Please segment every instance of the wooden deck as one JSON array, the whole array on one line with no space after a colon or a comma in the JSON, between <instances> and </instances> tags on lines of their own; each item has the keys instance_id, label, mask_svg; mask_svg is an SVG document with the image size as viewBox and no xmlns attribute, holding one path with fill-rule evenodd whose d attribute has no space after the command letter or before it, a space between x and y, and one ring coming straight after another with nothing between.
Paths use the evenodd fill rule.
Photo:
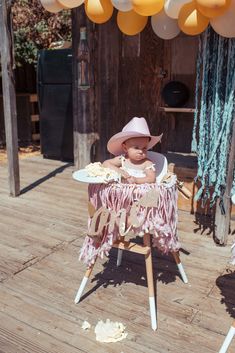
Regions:
<instances>
[{"instance_id":1,"label":"wooden deck","mask_svg":"<svg viewBox=\"0 0 235 353\"><path fill-rule=\"evenodd\" d=\"M129 353L139 352L148 353L217 353L235 315L235 274L233 268L227 264L230 254L230 247L217 247L206 229L202 235L193 215L183 212L179 212L179 233L182 245L181 258L191 284L185 285L180 279L173 260L170 256L163 256L154 250L154 267L157 286L157 300L159 329L155 332L151 331L144 264L143 257L130 253L124 257L122 266L117 270L115 266L116 251L111 252L109 261L105 259L97 264L83 300L78 305L74 305L74 297L85 270L84 264L78 262L78 254L86 229L86 187L72 180L73 167L59 161L45 160L39 157L21 160L21 181L22 195L18 198L8 197L7 172L6 164L0 167L0 353ZM102 344L95 341L94 327L99 319L108 319L126 323L128 335L126 339L118 343ZM85 319L93 325L91 331L83 331L81 326ZM227 352L235 352L235 338Z\"/></svg>"}]
</instances>

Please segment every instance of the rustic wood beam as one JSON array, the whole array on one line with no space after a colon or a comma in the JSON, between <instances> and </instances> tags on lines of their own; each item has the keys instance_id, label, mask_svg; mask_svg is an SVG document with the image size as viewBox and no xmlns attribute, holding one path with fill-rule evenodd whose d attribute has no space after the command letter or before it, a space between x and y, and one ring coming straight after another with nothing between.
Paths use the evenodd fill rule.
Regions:
<instances>
[{"instance_id":1,"label":"rustic wood beam","mask_svg":"<svg viewBox=\"0 0 235 353\"><path fill-rule=\"evenodd\" d=\"M16 101L14 81L13 66L12 41L12 31L10 15L10 1L0 0L0 50L1 58L2 80L4 110L4 116L6 140L8 164L9 186L10 195L14 197L20 195L19 159L18 158L18 141L17 124Z\"/></svg>"},{"instance_id":2,"label":"rustic wood beam","mask_svg":"<svg viewBox=\"0 0 235 353\"><path fill-rule=\"evenodd\" d=\"M230 225L231 211L231 200L230 195L233 182L235 163L235 117L234 115L233 126L231 144L228 163L228 168L226 188L222 199L224 207L224 211L222 214L220 206L220 200L218 200L216 205L215 222L215 236L221 245L226 245L227 243Z\"/></svg>"},{"instance_id":3,"label":"rustic wood beam","mask_svg":"<svg viewBox=\"0 0 235 353\"><path fill-rule=\"evenodd\" d=\"M111 19L102 26L98 26L98 43L97 52L98 56L97 65L98 74L96 95L97 99L97 112L98 130L102 138L100 141L98 148L98 158L101 162L109 156L107 149L107 142L111 136L119 131L123 128L124 124L122 120L124 115L121 112L119 116L119 109L123 102L120 98L119 94L120 90L124 91L127 96L129 93L126 87L120 87L119 75L121 50L121 42L122 35L116 24L116 17L114 14ZM124 47L128 47L129 51L136 53L136 40L138 45L138 39L128 38L131 41ZM134 39L134 48L130 48L130 43L133 43ZM132 75L129 71L128 75Z\"/></svg>"},{"instance_id":4,"label":"rustic wood beam","mask_svg":"<svg viewBox=\"0 0 235 353\"><path fill-rule=\"evenodd\" d=\"M96 61L94 45L95 47L95 25L91 22L89 20L86 15L83 7L72 9L72 38L73 46L72 44L73 52L73 126L74 134L73 132L74 144L74 164L77 169L80 169L91 162L91 150L94 143L99 137L97 133L95 98L95 88L94 81ZM88 43L90 51L90 88L83 90L79 89L78 84L78 49L80 37L80 27L86 27L87 31Z\"/></svg>"}]
</instances>

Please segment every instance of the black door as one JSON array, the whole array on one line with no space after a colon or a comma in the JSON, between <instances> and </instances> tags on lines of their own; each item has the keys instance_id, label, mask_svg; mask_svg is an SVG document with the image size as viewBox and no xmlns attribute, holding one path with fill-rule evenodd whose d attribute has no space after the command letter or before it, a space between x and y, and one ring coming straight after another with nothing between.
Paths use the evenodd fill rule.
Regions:
<instances>
[{"instance_id":1,"label":"black door","mask_svg":"<svg viewBox=\"0 0 235 353\"><path fill-rule=\"evenodd\" d=\"M51 158L63 160L73 160L73 125L72 102L72 55L70 49L65 49L63 50L44 50L39 52L38 67L38 88L40 119L40 127L41 149L43 156L47 158Z\"/></svg>"}]
</instances>

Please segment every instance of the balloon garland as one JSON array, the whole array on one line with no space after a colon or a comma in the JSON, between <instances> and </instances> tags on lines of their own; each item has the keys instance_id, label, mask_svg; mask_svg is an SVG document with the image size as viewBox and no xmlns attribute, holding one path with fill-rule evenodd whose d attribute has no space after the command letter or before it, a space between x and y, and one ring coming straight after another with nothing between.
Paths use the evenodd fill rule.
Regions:
<instances>
[{"instance_id":1,"label":"balloon garland","mask_svg":"<svg viewBox=\"0 0 235 353\"><path fill-rule=\"evenodd\" d=\"M129 11L133 9L133 5L131 0L111 0L112 3L115 8L120 11L124 12Z\"/></svg>"},{"instance_id":2,"label":"balloon garland","mask_svg":"<svg viewBox=\"0 0 235 353\"><path fill-rule=\"evenodd\" d=\"M209 19L199 12L196 6L196 2L192 1L182 6L179 13L178 22L179 26L182 31L183 32L189 35L196 35L202 33L207 27L209 23Z\"/></svg>"},{"instance_id":3,"label":"balloon garland","mask_svg":"<svg viewBox=\"0 0 235 353\"><path fill-rule=\"evenodd\" d=\"M84 3L84 0L69 0L71 1L63 0L57 0L57 2L61 5L66 8L71 8L69 9L76 7L77 7Z\"/></svg>"},{"instance_id":4,"label":"balloon garland","mask_svg":"<svg viewBox=\"0 0 235 353\"><path fill-rule=\"evenodd\" d=\"M161 38L164 39L168 40L173 38L177 36L180 32L180 27L179 29L178 23L176 19L173 19L167 16L164 10L163 9L160 13L156 14L151 17L151 22L152 28L156 35Z\"/></svg>"},{"instance_id":5,"label":"balloon garland","mask_svg":"<svg viewBox=\"0 0 235 353\"><path fill-rule=\"evenodd\" d=\"M235 0L40 0L43 7L50 12L56 13L64 9L69 9L83 5L88 18L95 23L101 24L107 22L112 16L114 8L118 10L117 19L117 23L120 30L127 35L135 35L141 32L144 28L148 20L148 16L151 16L151 22L152 28L156 35L161 38L167 40L172 39L178 35L181 31L189 36L197 35L205 31L210 23L215 32L224 37L229 38L235 37L235 28L234 24L235 18Z\"/></svg>"},{"instance_id":6,"label":"balloon garland","mask_svg":"<svg viewBox=\"0 0 235 353\"><path fill-rule=\"evenodd\" d=\"M55 13L59 12L64 9L66 9L68 8L62 5L56 0L41 0L41 3L45 10L47 10L49 12Z\"/></svg>"},{"instance_id":7,"label":"balloon garland","mask_svg":"<svg viewBox=\"0 0 235 353\"><path fill-rule=\"evenodd\" d=\"M221 15L228 9L231 3L231 0L212 0L214 1L208 0L196 0L197 9L205 16L209 18L213 18Z\"/></svg>"},{"instance_id":8,"label":"balloon garland","mask_svg":"<svg viewBox=\"0 0 235 353\"><path fill-rule=\"evenodd\" d=\"M123 12L119 11L117 17L117 23L120 30L125 34L130 35L134 35L139 33L143 30L147 23L148 19L148 17L139 15L139 14L132 10L127 12Z\"/></svg>"},{"instance_id":9,"label":"balloon garland","mask_svg":"<svg viewBox=\"0 0 235 353\"><path fill-rule=\"evenodd\" d=\"M85 0L85 10L86 14L91 21L95 23L100 24L107 22L112 16L113 10L113 6L110 0ZM69 1L71 0L66 0Z\"/></svg>"},{"instance_id":10,"label":"balloon garland","mask_svg":"<svg viewBox=\"0 0 235 353\"><path fill-rule=\"evenodd\" d=\"M232 0L232 1L228 10L221 16L211 19L210 23L215 32L224 37L231 38L235 37L235 28L234 24L235 14L235 0Z\"/></svg>"}]
</instances>

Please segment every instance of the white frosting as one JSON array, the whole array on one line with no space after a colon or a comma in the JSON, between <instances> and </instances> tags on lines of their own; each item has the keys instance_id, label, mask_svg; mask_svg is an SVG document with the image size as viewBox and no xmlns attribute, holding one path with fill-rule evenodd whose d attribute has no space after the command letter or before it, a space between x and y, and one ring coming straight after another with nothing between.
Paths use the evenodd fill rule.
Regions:
<instances>
[{"instance_id":1,"label":"white frosting","mask_svg":"<svg viewBox=\"0 0 235 353\"><path fill-rule=\"evenodd\" d=\"M91 328L91 324L87 321L84 321L82 325L82 329L85 330L89 330Z\"/></svg>"},{"instance_id":2,"label":"white frosting","mask_svg":"<svg viewBox=\"0 0 235 353\"><path fill-rule=\"evenodd\" d=\"M102 320L98 322L95 328L96 340L100 342L116 342L121 340L127 337L127 333L125 331L125 327L122 323L118 322L113 322L109 320L111 319L107 319L105 323Z\"/></svg>"},{"instance_id":3,"label":"white frosting","mask_svg":"<svg viewBox=\"0 0 235 353\"><path fill-rule=\"evenodd\" d=\"M103 178L106 182L113 180L116 181L120 181L120 174L110 168L106 168L102 166L101 162L94 162L96 163L91 163L85 167L85 169L87 172L88 176L95 177L99 177Z\"/></svg>"}]
</instances>

